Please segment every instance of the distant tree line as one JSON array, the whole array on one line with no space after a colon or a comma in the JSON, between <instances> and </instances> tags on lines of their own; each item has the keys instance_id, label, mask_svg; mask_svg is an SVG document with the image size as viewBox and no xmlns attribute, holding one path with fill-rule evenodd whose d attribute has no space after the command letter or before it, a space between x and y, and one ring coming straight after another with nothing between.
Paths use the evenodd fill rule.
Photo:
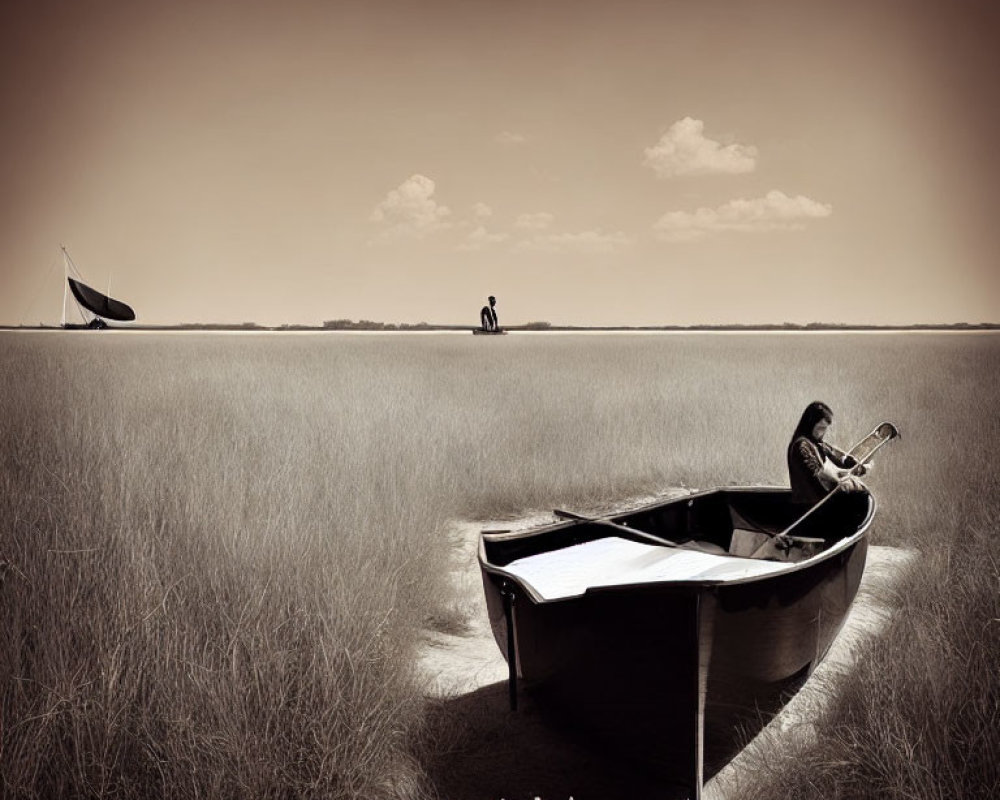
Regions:
<instances>
[{"instance_id":1,"label":"distant tree line","mask_svg":"<svg viewBox=\"0 0 1000 800\"><path fill-rule=\"evenodd\" d=\"M386 323L362 319L356 322L349 319L325 320L322 326L324 330L364 330L368 331L419 330L429 330L433 327L425 322L412 324L406 323Z\"/></svg>"},{"instance_id":2,"label":"distant tree line","mask_svg":"<svg viewBox=\"0 0 1000 800\"><path fill-rule=\"evenodd\" d=\"M1000 330L1000 323L981 322L977 323L960 322L952 323L878 324L860 324L821 322L797 323L721 323L717 324L616 326L554 325L546 321L532 321L522 325L504 325L505 330L548 331L792 331L807 331L842 330L846 331L883 330ZM469 330L471 325L419 323L389 323L367 320L336 319L324 321L321 327L305 324L285 324L269 326L250 321L239 323L204 323L200 322L153 325L132 324L120 327L126 330L282 331L315 331L319 330L388 331ZM22 328L57 329L62 326L40 323L36 325L0 325L0 329L18 329Z\"/></svg>"}]
</instances>

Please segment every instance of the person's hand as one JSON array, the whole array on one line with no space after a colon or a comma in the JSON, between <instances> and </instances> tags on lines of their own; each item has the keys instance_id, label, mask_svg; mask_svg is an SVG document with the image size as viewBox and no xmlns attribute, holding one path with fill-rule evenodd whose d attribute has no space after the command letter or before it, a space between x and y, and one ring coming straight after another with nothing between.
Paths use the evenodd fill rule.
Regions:
<instances>
[{"instance_id":1,"label":"person's hand","mask_svg":"<svg viewBox=\"0 0 1000 800\"><path fill-rule=\"evenodd\" d=\"M859 479L851 475L846 475L839 481L839 488L844 491L848 492L857 491L862 491L865 487Z\"/></svg>"}]
</instances>

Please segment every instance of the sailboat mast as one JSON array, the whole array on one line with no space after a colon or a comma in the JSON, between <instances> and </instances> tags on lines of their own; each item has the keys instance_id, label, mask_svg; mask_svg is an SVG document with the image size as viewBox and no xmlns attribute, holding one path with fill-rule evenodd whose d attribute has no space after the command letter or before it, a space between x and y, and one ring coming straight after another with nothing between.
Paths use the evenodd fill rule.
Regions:
<instances>
[{"instance_id":1,"label":"sailboat mast","mask_svg":"<svg viewBox=\"0 0 1000 800\"><path fill-rule=\"evenodd\" d=\"M68 280L69 270L68 255L64 246L60 246L63 254L64 270L64 281L63 279L64 292L62 308L62 317L61 326L65 329L66 323L66 305L68 290Z\"/></svg>"}]
</instances>

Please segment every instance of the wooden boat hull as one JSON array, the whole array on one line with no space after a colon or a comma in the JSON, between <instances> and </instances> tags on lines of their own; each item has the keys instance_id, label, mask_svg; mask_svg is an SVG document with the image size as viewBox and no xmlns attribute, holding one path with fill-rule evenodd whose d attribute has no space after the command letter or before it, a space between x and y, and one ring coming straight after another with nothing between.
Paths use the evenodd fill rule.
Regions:
<instances>
[{"instance_id":1,"label":"wooden boat hull","mask_svg":"<svg viewBox=\"0 0 1000 800\"><path fill-rule=\"evenodd\" d=\"M541 599L504 569L505 549L530 547L530 537L480 542L480 561L491 624L500 649L506 656L507 626L500 590L514 592L513 619L517 673L542 707L572 721L607 746L650 767L699 796L703 781L722 768L803 682L822 659L840 629L858 589L868 549L865 532L875 511L873 499L862 521L835 547L785 572L735 582L677 581L591 588L579 596L552 601ZM634 527L653 532L652 521L686 515L690 523L690 497L624 515ZM572 535L570 526L556 525L535 534L553 541ZM578 526L577 538L593 534L595 526ZM700 495L737 496L738 489Z\"/></svg>"}]
</instances>

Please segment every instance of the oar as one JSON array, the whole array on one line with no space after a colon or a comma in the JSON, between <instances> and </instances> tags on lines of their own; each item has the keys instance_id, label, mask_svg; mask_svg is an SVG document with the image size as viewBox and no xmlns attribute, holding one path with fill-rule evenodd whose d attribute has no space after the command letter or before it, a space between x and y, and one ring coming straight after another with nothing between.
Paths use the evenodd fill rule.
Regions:
<instances>
[{"instance_id":1,"label":"oar","mask_svg":"<svg viewBox=\"0 0 1000 800\"><path fill-rule=\"evenodd\" d=\"M621 524L605 520L588 517L563 510L555 509L553 513L558 517L610 527L616 530L636 535L656 544L679 549L685 549L717 555L726 553L725 549L711 543L687 542L680 544L644 531Z\"/></svg>"},{"instance_id":2,"label":"oar","mask_svg":"<svg viewBox=\"0 0 1000 800\"><path fill-rule=\"evenodd\" d=\"M622 532L625 532L642 537L654 543L670 547L679 548L684 547L679 544L644 531L606 520L597 519L577 514L569 511L558 509L554 509L553 513L558 517L578 521L591 523L610 527Z\"/></svg>"},{"instance_id":3,"label":"oar","mask_svg":"<svg viewBox=\"0 0 1000 800\"><path fill-rule=\"evenodd\" d=\"M860 461L848 470L848 475L853 475L855 471L863 467L864 463L868 463L875 454L880 449L887 443L901 437L897 427L889 422L883 422L873 430L872 434L878 433L882 438L866 456L864 462ZM763 543L750 557L753 558L775 539L783 540L803 537L788 537L789 532L796 527L821 507L835 494L840 490L840 483L836 487L784 530L776 534L771 534L771 539ZM858 447L860 442L852 448L852 450Z\"/></svg>"}]
</instances>

